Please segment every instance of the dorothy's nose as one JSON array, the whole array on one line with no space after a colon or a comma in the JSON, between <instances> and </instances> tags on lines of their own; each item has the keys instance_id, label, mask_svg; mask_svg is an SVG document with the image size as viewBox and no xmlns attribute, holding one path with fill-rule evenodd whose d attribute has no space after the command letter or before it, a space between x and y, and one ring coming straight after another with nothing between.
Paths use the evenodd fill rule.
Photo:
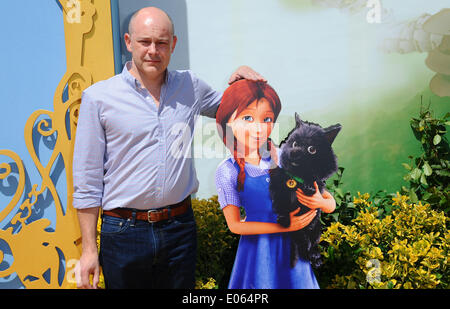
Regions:
<instances>
[{"instance_id":1,"label":"dorothy's nose","mask_svg":"<svg viewBox=\"0 0 450 309\"><path fill-rule=\"evenodd\" d=\"M253 124L253 128L254 132L259 133L263 132L262 131L262 127L261 123L257 122Z\"/></svg>"}]
</instances>

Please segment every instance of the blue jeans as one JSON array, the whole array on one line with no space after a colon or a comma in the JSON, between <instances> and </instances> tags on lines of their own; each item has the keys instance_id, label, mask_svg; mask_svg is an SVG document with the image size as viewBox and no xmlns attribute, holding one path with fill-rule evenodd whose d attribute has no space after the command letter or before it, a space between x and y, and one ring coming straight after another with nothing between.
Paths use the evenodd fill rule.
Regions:
<instances>
[{"instance_id":1,"label":"blue jeans","mask_svg":"<svg viewBox=\"0 0 450 309\"><path fill-rule=\"evenodd\" d=\"M154 288L173 289L191 289L195 287L195 271L197 246L196 225L192 209L191 208L184 214L161 222L153 223L131 219L123 219L103 215L100 243L100 261L104 276L106 288L111 289L150 289Z\"/></svg>"}]
</instances>

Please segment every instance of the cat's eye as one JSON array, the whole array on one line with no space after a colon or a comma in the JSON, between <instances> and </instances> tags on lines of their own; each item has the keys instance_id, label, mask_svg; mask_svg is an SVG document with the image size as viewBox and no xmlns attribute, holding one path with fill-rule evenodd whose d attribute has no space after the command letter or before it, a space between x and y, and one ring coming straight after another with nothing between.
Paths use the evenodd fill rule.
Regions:
<instances>
[{"instance_id":1,"label":"cat's eye","mask_svg":"<svg viewBox=\"0 0 450 309\"><path fill-rule=\"evenodd\" d=\"M313 146L309 146L307 149L310 154L315 154L317 151L315 147Z\"/></svg>"},{"instance_id":2,"label":"cat's eye","mask_svg":"<svg viewBox=\"0 0 450 309\"><path fill-rule=\"evenodd\" d=\"M292 147L295 148L299 147L298 143L295 141L292 143Z\"/></svg>"}]
</instances>

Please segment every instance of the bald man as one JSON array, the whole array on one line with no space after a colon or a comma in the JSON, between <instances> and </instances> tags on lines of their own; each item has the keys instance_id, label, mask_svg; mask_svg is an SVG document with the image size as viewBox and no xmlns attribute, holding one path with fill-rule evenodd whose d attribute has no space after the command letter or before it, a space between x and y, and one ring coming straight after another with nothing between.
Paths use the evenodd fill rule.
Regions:
<instances>
[{"instance_id":1,"label":"bald man","mask_svg":"<svg viewBox=\"0 0 450 309\"><path fill-rule=\"evenodd\" d=\"M74 184L73 205L77 210L82 238L82 254L80 259L77 285L82 288L97 288L101 264L107 288L194 288L195 282L194 278L196 258L196 226L191 206L190 196L197 191L199 185L191 156L191 149L195 119L201 115L214 118L222 96L190 71L172 71L166 70L177 43L172 20L164 11L153 7L138 10L130 20L129 31L124 37L127 48L132 53L132 60L126 64L121 74L93 85L84 91L79 115L74 154L73 173ZM231 75L229 83L244 78L255 80L265 80L248 66L241 66ZM102 223L100 255L96 244L96 226L100 209L102 209Z\"/></svg>"}]
</instances>

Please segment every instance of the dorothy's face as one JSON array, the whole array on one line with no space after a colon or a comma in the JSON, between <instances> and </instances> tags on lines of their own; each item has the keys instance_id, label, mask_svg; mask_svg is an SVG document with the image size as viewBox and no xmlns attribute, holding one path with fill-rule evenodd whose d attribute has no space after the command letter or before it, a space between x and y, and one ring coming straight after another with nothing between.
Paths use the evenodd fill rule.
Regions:
<instances>
[{"instance_id":1,"label":"dorothy's face","mask_svg":"<svg viewBox=\"0 0 450 309\"><path fill-rule=\"evenodd\" d=\"M228 124L232 129L233 134L237 141L237 147L238 155L244 156L257 150L263 145L265 144L271 133L274 125L274 120L275 116L269 103L264 97L258 101L256 100L253 102L239 114L236 112L231 116Z\"/></svg>"}]
</instances>

